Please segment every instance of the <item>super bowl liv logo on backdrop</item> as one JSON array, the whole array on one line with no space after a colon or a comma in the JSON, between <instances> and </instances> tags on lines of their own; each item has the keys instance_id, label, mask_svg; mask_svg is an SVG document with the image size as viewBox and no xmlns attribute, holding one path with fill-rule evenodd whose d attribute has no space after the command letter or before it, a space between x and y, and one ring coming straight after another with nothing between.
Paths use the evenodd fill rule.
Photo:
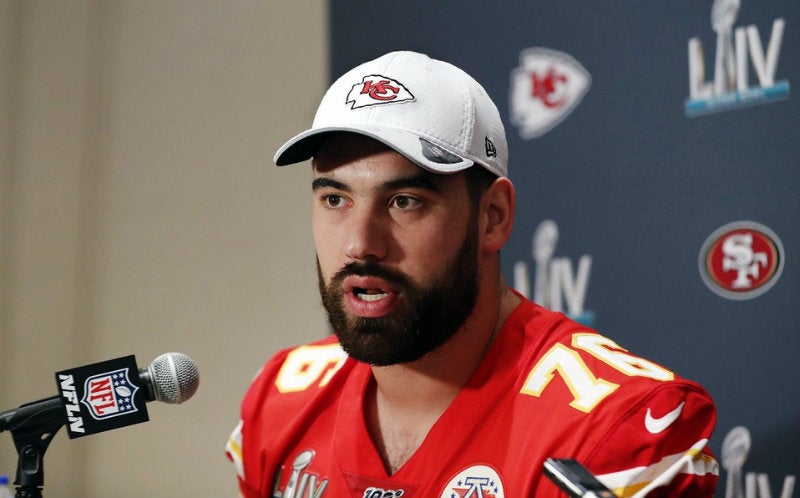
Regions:
<instances>
[{"instance_id":1,"label":"super bowl liv logo on backdrop","mask_svg":"<svg viewBox=\"0 0 800 498\"><path fill-rule=\"evenodd\" d=\"M733 428L725 437L722 444L720 458L722 467L726 470L727 474L725 493L725 498L772 498L771 485L768 475L764 473L747 472L742 481L742 470L751 448L751 438L749 430L745 427L739 426ZM792 498L796 475L787 475L784 479L780 495L776 495L779 498Z\"/></svg>"},{"instance_id":2,"label":"super bowl liv logo on backdrop","mask_svg":"<svg viewBox=\"0 0 800 498\"><path fill-rule=\"evenodd\" d=\"M711 25L717 36L713 81L706 81L703 47L699 38L691 38L688 43L690 97L685 102L685 114L691 117L787 99L791 90L788 80L775 81L785 24L784 19L780 18L774 20L765 54L758 28L754 25L732 29L740 9L740 0L714 0L711 12ZM749 86L749 61L759 82L757 86Z\"/></svg>"},{"instance_id":3,"label":"super bowl liv logo on backdrop","mask_svg":"<svg viewBox=\"0 0 800 498\"><path fill-rule=\"evenodd\" d=\"M579 258L576 274L571 260L566 257L553 257L559 236L558 226L554 220L544 220L537 228L532 237L532 255L536 266L533 293L533 301L554 311L565 311L569 317L587 326L592 326L594 319L594 312L583 309L588 286L592 262L591 256L583 255ZM514 289L531 299L530 271L527 263L520 261L514 265ZM566 300L566 310L563 308Z\"/></svg>"}]
</instances>

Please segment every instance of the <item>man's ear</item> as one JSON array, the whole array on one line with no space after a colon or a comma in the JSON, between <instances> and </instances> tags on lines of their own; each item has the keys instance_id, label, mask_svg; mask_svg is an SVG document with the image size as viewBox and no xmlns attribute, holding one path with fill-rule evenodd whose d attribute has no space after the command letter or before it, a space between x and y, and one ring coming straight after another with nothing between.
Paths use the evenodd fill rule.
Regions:
<instances>
[{"instance_id":1,"label":"man's ear","mask_svg":"<svg viewBox=\"0 0 800 498\"><path fill-rule=\"evenodd\" d=\"M514 185L508 178L500 177L495 180L483 194L481 204L481 229L483 237L483 242L482 246L484 250L495 252L500 250L508 240L512 230L515 212L516 196Z\"/></svg>"}]
</instances>

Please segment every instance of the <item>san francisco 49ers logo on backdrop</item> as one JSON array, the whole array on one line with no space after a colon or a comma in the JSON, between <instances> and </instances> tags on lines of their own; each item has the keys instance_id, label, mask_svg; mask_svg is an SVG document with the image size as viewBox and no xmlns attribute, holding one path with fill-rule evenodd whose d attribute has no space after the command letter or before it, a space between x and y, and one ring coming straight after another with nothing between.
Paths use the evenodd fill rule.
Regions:
<instances>
[{"instance_id":1,"label":"san francisco 49ers logo on backdrop","mask_svg":"<svg viewBox=\"0 0 800 498\"><path fill-rule=\"evenodd\" d=\"M702 247L699 259L699 268L702 279L711 290L723 297L735 300L742 300L754 298L769 290L777 281L782 271L784 260L783 246L775 233L767 227L757 223L746 221L739 221L722 226L708 237Z\"/></svg>"},{"instance_id":2,"label":"san francisco 49ers logo on backdrop","mask_svg":"<svg viewBox=\"0 0 800 498\"><path fill-rule=\"evenodd\" d=\"M486 465L474 465L465 469L451 479L442 491L439 498L451 498L455 497L464 498L505 498L502 481L499 475L493 468Z\"/></svg>"},{"instance_id":3,"label":"san francisco 49ers logo on backdrop","mask_svg":"<svg viewBox=\"0 0 800 498\"><path fill-rule=\"evenodd\" d=\"M414 95L403 85L394 79L379 75L370 75L364 77L361 82L353 85L347 97L346 103L351 104L351 109L355 109L370 106L382 104L402 102L414 100Z\"/></svg>"}]
</instances>

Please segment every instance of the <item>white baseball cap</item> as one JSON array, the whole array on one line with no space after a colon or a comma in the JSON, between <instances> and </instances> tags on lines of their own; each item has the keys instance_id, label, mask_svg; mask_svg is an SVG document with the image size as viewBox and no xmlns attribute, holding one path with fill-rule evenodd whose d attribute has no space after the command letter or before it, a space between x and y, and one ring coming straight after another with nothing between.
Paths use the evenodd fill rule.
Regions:
<instances>
[{"instance_id":1,"label":"white baseball cap","mask_svg":"<svg viewBox=\"0 0 800 498\"><path fill-rule=\"evenodd\" d=\"M407 51L389 53L352 69L335 81L325 94L318 108L311 128L293 137L275 153L274 162L279 166L305 161L313 156L327 135L334 132L351 132L365 135L384 143L424 169L437 173L453 173L477 164L499 176L507 176L508 150L504 128L497 108L482 86L462 70L448 63L430 58L423 54Z\"/></svg>"}]
</instances>

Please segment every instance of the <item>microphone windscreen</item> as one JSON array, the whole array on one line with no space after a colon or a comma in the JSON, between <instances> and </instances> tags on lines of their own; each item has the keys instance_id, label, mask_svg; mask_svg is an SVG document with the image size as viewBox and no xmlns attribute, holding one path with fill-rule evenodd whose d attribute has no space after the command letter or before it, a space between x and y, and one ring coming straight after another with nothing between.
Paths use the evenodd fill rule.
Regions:
<instances>
[{"instance_id":1,"label":"microphone windscreen","mask_svg":"<svg viewBox=\"0 0 800 498\"><path fill-rule=\"evenodd\" d=\"M148 367L157 400L165 403L178 404L190 399L196 391L199 385L199 373L194 362L187 356L181 353L166 353L157 357Z\"/></svg>"}]
</instances>

